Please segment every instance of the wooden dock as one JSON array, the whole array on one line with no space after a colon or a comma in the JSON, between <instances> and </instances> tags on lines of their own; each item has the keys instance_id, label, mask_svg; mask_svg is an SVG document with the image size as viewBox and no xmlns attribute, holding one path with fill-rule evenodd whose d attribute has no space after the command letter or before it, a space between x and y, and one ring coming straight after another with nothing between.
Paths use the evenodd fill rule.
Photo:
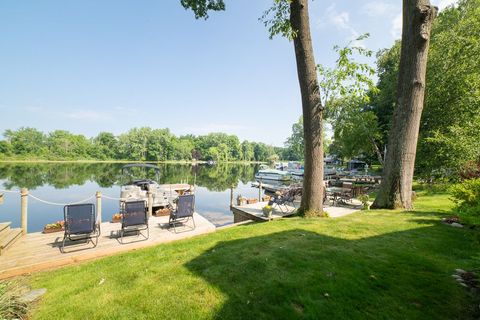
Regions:
<instances>
[{"instance_id":1,"label":"wooden dock","mask_svg":"<svg viewBox=\"0 0 480 320\"><path fill-rule=\"evenodd\" d=\"M277 219L284 217L293 215L296 209L291 206L282 206L283 212L277 206L273 206L274 209L270 218L268 218L263 215L262 208L266 206L269 202L259 202L252 204L248 204L240 206L232 206L231 209L234 215L234 223L236 223L249 220L262 222Z\"/></svg>"},{"instance_id":2,"label":"wooden dock","mask_svg":"<svg viewBox=\"0 0 480 320\"><path fill-rule=\"evenodd\" d=\"M262 210L262 208L268 204L268 202L260 202L256 203L239 206L232 206L231 209L234 215L234 223L250 220L260 222L268 221L293 215L298 207L299 203L294 204L296 208L291 206L283 207L283 213L276 204L273 206L274 210L270 218L264 217ZM354 199L351 204L339 206L324 205L324 209L329 215L329 217L335 218L344 216L352 213L361 210L362 206L360 202Z\"/></svg>"},{"instance_id":3,"label":"wooden dock","mask_svg":"<svg viewBox=\"0 0 480 320\"><path fill-rule=\"evenodd\" d=\"M65 245L65 253L61 253L59 249L63 238L63 232L44 234L39 232L35 233L30 233L20 238L17 243L0 257L0 280L20 275L64 266L128 251L192 237L197 235L214 232L217 228L206 219L195 212L194 219L197 226L193 231L190 227L191 221L177 227L177 234L172 228L168 228L168 217L151 217L149 221L150 239L143 241L142 236L133 235L124 237L125 244L121 244L116 236L121 227L120 223L105 222L101 224L101 234L96 248L92 248L92 243L85 244L79 240L77 244Z\"/></svg>"}]
</instances>

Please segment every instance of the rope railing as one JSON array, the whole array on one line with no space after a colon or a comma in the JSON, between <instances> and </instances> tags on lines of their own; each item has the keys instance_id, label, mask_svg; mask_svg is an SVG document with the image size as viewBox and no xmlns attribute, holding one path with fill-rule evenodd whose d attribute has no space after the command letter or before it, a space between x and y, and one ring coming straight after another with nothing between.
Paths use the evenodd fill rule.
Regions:
<instances>
[{"instance_id":1,"label":"rope railing","mask_svg":"<svg viewBox=\"0 0 480 320\"><path fill-rule=\"evenodd\" d=\"M125 198L119 198L110 196L103 194L102 193L102 198L104 198L108 200L121 201L125 201L129 199Z\"/></svg>"},{"instance_id":2,"label":"rope railing","mask_svg":"<svg viewBox=\"0 0 480 320\"><path fill-rule=\"evenodd\" d=\"M91 196L87 198L82 200L69 203L58 203L45 200L42 199L35 196L30 193L28 196L38 201L49 205L62 206L78 204L83 203L95 198L95 196Z\"/></svg>"}]
</instances>

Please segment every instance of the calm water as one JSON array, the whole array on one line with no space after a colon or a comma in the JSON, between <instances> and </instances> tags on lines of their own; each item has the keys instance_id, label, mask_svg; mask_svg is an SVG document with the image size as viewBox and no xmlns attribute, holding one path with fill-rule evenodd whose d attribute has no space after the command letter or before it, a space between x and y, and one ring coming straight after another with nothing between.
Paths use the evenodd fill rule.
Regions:
<instances>
[{"instance_id":1,"label":"calm water","mask_svg":"<svg viewBox=\"0 0 480 320\"><path fill-rule=\"evenodd\" d=\"M86 164L68 163L42 163L38 164L16 163L0 163L0 189L15 190L24 187L28 188L34 196L51 202L64 203L79 201L94 195L96 191L100 191L104 194L118 199L120 193L122 164L90 163ZM214 166L196 165L163 164L158 166L161 168L160 183L172 183L187 182L196 185L196 211L216 225L220 226L233 222L233 216L229 209L230 199L230 189L233 185L235 198L238 194L249 197L258 197L258 190L251 186L257 166L247 165L218 164ZM28 232L40 232L45 224L63 219L63 207L47 205L29 197L28 210ZM0 205L0 222L11 221L14 228L20 226L20 197L18 193L6 193L4 203ZM102 201L102 216L104 221L111 218L113 214L118 212L118 201L104 199Z\"/></svg>"}]
</instances>

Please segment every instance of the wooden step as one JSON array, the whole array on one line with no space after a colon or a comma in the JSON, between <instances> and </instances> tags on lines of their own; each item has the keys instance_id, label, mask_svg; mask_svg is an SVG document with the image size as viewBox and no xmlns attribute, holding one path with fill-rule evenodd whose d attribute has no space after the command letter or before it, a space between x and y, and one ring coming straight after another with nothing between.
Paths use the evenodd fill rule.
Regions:
<instances>
[{"instance_id":1,"label":"wooden step","mask_svg":"<svg viewBox=\"0 0 480 320\"><path fill-rule=\"evenodd\" d=\"M9 225L10 227L11 222L7 222L3 223L0 223L0 234L4 231L8 231Z\"/></svg>"},{"instance_id":2,"label":"wooden step","mask_svg":"<svg viewBox=\"0 0 480 320\"><path fill-rule=\"evenodd\" d=\"M8 233L2 235L0 239L0 255L2 255L5 251L7 249L11 246L12 246L14 242L20 238L22 234L22 232L21 228L15 228L9 230Z\"/></svg>"}]
</instances>

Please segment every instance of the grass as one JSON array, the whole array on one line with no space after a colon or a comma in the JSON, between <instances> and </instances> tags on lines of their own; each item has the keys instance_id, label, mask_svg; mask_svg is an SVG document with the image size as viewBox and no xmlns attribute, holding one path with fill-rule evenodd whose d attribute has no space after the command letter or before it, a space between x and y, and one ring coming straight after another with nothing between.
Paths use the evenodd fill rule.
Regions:
<instances>
[{"instance_id":1,"label":"grass","mask_svg":"<svg viewBox=\"0 0 480 320\"><path fill-rule=\"evenodd\" d=\"M473 306L479 305L477 297L456 283L451 276L455 268L471 269L477 267L480 260L478 234L475 230L454 228L441 224L440 218L448 212L452 205L446 194L433 195L419 192L415 211L407 212L381 210L360 212L338 219L309 219L293 218L266 223L245 225L223 230L207 235L106 258L92 262L30 276L29 281L33 287L46 287L48 291L31 315L31 319L161 319L165 318L186 319L318 319L465 319L479 317Z\"/></svg>"}]
</instances>

